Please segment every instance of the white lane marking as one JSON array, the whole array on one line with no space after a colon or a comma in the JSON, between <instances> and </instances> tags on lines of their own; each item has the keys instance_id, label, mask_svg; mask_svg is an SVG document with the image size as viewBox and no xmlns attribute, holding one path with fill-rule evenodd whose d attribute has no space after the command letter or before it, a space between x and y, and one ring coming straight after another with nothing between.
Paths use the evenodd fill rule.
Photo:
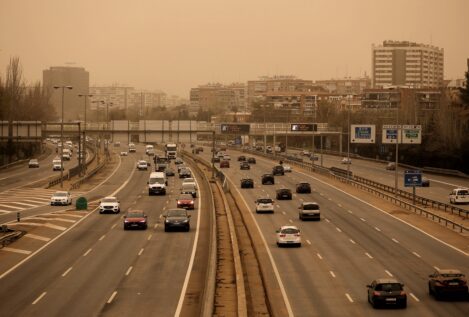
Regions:
<instances>
[{"instance_id":1,"label":"white lane marking","mask_svg":"<svg viewBox=\"0 0 469 317\"><path fill-rule=\"evenodd\" d=\"M114 291L110 297L107 302L107 304L111 304L117 294L117 291Z\"/></svg>"},{"instance_id":2,"label":"white lane marking","mask_svg":"<svg viewBox=\"0 0 469 317\"><path fill-rule=\"evenodd\" d=\"M338 205L337 203L338 207L342 207L342 206L339 202Z\"/></svg>"},{"instance_id":3,"label":"white lane marking","mask_svg":"<svg viewBox=\"0 0 469 317\"><path fill-rule=\"evenodd\" d=\"M126 272L125 275L128 276L133 269L133 266L130 266Z\"/></svg>"},{"instance_id":4,"label":"white lane marking","mask_svg":"<svg viewBox=\"0 0 469 317\"><path fill-rule=\"evenodd\" d=\"M345 293L345 295L350 302L353 303L354 302L350 295L347 293Z\"/></svg>"},{"instance_id":5,"label":"white lane marking","mask_svg":"<svg viewBox=\"0 0 469 317\"><path fill-rule=\"evenodd\" d=\"M148 239L147 237L148 242L152 237L152 234L149 234Z\"/></svg>"},{"instance_id":6,"label":"white lane marking","mask_svg":"<svg viewBox=\"0 0 469 317\"><path fill-rule=\"evenodd\" d=\"M143 247L139 252L138 255L139 256L143 253L144 249Z\"/></svg>"},{"instance_id":7,"label":"white lane marking","mask_svg":"<svg viewBox=\"0 0 469 317\"><path fill-rule=\"evenodd\" d=\"M434 269L439 271L441 269L439 267L435 266L433 266Z\"/></svg>"},{"instance_id":8,"label":"white lane marking","mask_svg":"<svg viewBox=\"0 0 469 317\"><path fill-rule=\"evenodd\" d=\"M276 207L279 208L281 207L277 204Z\"/></svg>"},{"instance_id":9,"label":"white lane marking","mask_svg":"<svg viewBox=\"0 0 469 317\"><path fill-rule=\"evenodd\" d=\"M310 245L311 245L311 242L308 240L305 241Z\"/></svg>"},{"instance_id":10,"label":"white lane marking","mask_svg":"<svg viewBox=\"0 0 469 317\"><path fill-rule=\"evenodd\" d=\"M416 302L420 302L420 301L413 293L409 293L409 294Z\"/></svg>"},{"instance_id":11,"label":"white lane marking","mask_svg":"<svg viewBox=\"0 0 469 317\"><path fill-rule=\"evenodd\" d=\"M327 218L325 218L326 222L330 223L330 220Z\"/></svg>"},{"instance_id":12,"label":"white lane marking","mask_svg":"<svg viewBox=\"0 0 469 317\"><path fill-rule=\"evenodd\" d=\"M352 210L348 210L347 209L348 213L353 214Z\"/></svg>"},{"instance_id":13,"label":"white lane marking","mask_svg":"<svg viewBox=\"0 0 469 317\"><path fill-rule=\"evenodd\" d=\"M318 252L317 254L318 258L322 260L323 258Z\"/></svg>"},{"instance_id":14,"label":"white lane marking","mask_svg":"<svg viewBox=\"0 0 469 317\"><path fill-rule=\"evenodd\" d=\"M33 303L32 301L32 305L34 305L38 303L47 293L48 292L43 292Z\"/></svg>"},{"instance_id":15,"label":"white lane marking","mask_svg":"<svg viewBox=\"0 0 469 317\"><path fill-rule=\"evenodd\" d=\"M49 223L44 223L43 226L46 227L53 229L60 230L60 231L64 231L68 228L66 227L60 226Z\"/></svg>"},{"instance_id":16,"label":"white lane marking","mask_svg":"<svg viewBox=\"0 0 469 317\"><path fill-rule=\"evenodd\" d=\"M366 219L362 218L359 219L364 222L366 221Z\"/></svg>"},{"instance_id":17,"label":"white lane marking","mask_svg":"<svg viewBox=\"0 0 469 317\"><path fill-rule=\"evenodd\" d=\"M154 229L156 229L158 225L159 224L155 224L154 227Z\"/></svg>"},{"instance_id":18,"label":"white lane marking","mask_svg":"<svg viewBox=\"0 0 469 317\"><path fill-rule=\"evenodd\" d=\"M399 241L394 238L392 238L392 241L396 243L399 243Z\"/></svg>"},{"instance_id":19,"label":"white lane marking","mask_svg":"<svg viewBox=\"0 0 469 317\"><path fill-rule=\"evenodd\" d=\"M342 230L340 228L336 227L336 229L338 232L342 232Z\"/></svg>"},{"instance_id":20,"label":"white lane marking","mask_svg":"<svg viewBox=\"0 0 469 317\"><path fill-rule=\"evenodd\" d=\"M117 223L115 223L111 228L111 230L115 228L117 225Z\"/></svg>"},{"instance_id":21,"label":"white lane marking","mask_svg":"<svg viewBox=\"0 0 469 317\"><path fill-rule=\"evenodd\" d=\"M392 273L391 273L387 270L385 270L385 273L389 275L391 277L393 277Z\"/></svg>"},{"instance_id":22,"label":"white lane marking","mask_svg":"<svg viewBox=\"0 0 469 317\"><path fill-rule=\"evenodd\" d=\"M421 256L416 252L412 252L416 257L421 258Z\"/></svg>"},{"instance_id":23,"label":"white lane marking","mask_svg":"<svg viewBox=\"0 0 469 317\"><path fill-rule=\"evenodd\" d=\"M324 194L322 193L320 193L320 196L324 196Z\"/></svg>"},{"instance_id":24,"label":"white lane marking","mask_svg":"<svg viewBox=\"0 0 469 317\"><path fill-rule=\"evenodd\" d=\"M329 201L332 201L332 198L328 198Z\"/></svg>"},{"instance_id":25,"label":"white lane marking","mask_svg":"<svg viewBox=\"0 0 469 317\"><path fill-rule=\"evenodd\" d=\"M45 241L50 241L50 238L38 235L32 234L27 234L23 236L26 237L38 240Z\"/></svg>"},{"instance_id":26,"label":"white lane marking","mask_svg":"<svg viewBox=\"0 0 469 317\"><path fill-rule=\"evenodd\" d=\"M102 241L105 237L105 235L102 235L99 239L99 241Z\"/></svg>"},{"instance_id":27,"label":"white lane marking","mask_svg":"<svg viewBox=\"0 0 469 317\"><path fill-rule=\"evenodd\" d=\"M293 222L290 218L289 221L290 223L294 223Z\"/></svg>"},{"instance_id":28,"label":"white lane marking","mask_svg":"<svg viewBox=\"0 0 469 317\"><path fill-rule=\"evenodd\" d=\"M28 255L32 253L32 251L24 250L15 248L7 247L2 247L4 248L0 249L1 250L5 251L10 252L21 254L24 254Z\"/></svg>"},{"instance_id":29,"label":"white lane marking","mask_svg":"<svg viewBox=\"0 0 469 317\"><path fill-rule=\"evenodd\" d=\"M284 211L281 212L283 213L281 214L286 215L286 212Z\"/></svg>"},{"instance_id":30,"label":"white lane marking","mask_svg":"<svg viewBox=\"0 0 469 317\"><path fill-rule=\"evenodd\" d=\"M334 278L336 277L336 276L333 271L330 271L331 276Z\"/></svg>"},{"instance_id":31,"label":"white lane marking","mask_svg":"<svg viewBox=\"0 0 469 317\"><path fill-rule=\"evenodd\" d=\"M370 259L374 259L373 258L369 253L365 252L365 255L369 257Z\"/></svg>"},{"instance_id":32,"label":"white lane marking","mask_svg":"<svg viewBox=\"0 0 469 317\"><path fill-rule=\"evenodd\" d=\"M352 244L356 244L356 242L354 240L350 239L349 240Z\"/></svg>"},{"instance_id":33,"label":"white lane marking","mask_svg":"<svg viewBox=\"0 0 469 317\"><path fill-rule=\"evenodd\" d=\"M91 248L87 250L83 255L85 257L93 250Z\"/></svg>"},{"instance_id":34,"label":"white lane marking","mask_svg":"<svg viewBox=\"0 0 469 317\"><path fill-rule=\"evenodd\" d=\"M73 267L71 267L67 269L62 275L62 277L64 277L71 271Z\"/></svg>"},{"instance_id":35,"label":"white lane marking","mask_svg":"<svg viewBox=\"0 0 469 317\"><path fill-rule=\"evenodd\" d=\"M379 227L374 227L376 231L380 232L382 230L378 228Z\"/></svg>"},{"instance_id":36,"label":"white lane marking","mask_svg":"<svg viewBox=\"0 0 469 317\"><path fill-rule=\"evenodd\" d=\"M25 207L15 207L10 205L0 204L0 206L12 209L21 210L25 209L23 208Z\"/></svg>"}]
</instances>

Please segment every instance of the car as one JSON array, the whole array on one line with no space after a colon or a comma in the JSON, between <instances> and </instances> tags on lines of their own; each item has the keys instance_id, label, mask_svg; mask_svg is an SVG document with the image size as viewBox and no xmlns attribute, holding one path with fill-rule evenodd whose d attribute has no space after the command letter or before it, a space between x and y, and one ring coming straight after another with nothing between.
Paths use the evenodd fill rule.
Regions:
<instances>
[{"instance_id":1,"label":"car","mask_svg":"<svg viewBox=\"0 0 469 317\"><path fill-rule=\"evenodd\" d=\"M269 197L266 197L262 198L258 198L255 202L256 206L255 211L257 213L274 213L274 204L273 206L274 201L270 198Z\"/></svg>"},{"instance_id":2,"label":"car","mask_svg":"<svg viewBox=\"0 0 469 317\"><path fill-rule=\"evenodd\" d=\"M319 156L315 154L314 155L312 154L311 153L310 157L309 157L311 161L318 161L319 160Z\"/></svg>"},{"instance_id":3,"label":"car","mask_svg":"<svg viewBox=\"0 0 469 317\"><path fill-rule=\"evenodd\" d=\"M190 231L190 221L191 215L187 213L188 212L184 209L179 208L177 209L169 209L164 215L165 220L164 223L164 231L167 232L174 229L181 229L186 231Z\"/></svg>"},{"instance_id":4,"label":"car","mask_svg":"<svg viewBox=\"0 0 469 317\"><path fill-rule=\"evenodd\" d=\"M148 186L148 192L149 196L154 195L166 195L166 187L168 183L167 181L166 174L163 172L151 172L149 178L147 182Z\"/></svg>"},{"instance_id":5,"label":"car","mask_svg":"<svg viewBox=\"0 0 469 317\"><path fill-rule=\"evenodd\" d=\"M240 163L240 170L250 170L250 166L248 162L244 161Z\"/></svg>"},{"instance_id":6,"label":"car","mask_svg":"<svg viewBox=\"0 0 469 317\"><path fill-rule=\"evenodd\" d=\"M183 164L184 163L182 159L180 158L176 158L174 162L176 165Z\"/></svg>"},{"instance_id":7,"label":"car","mask_svg":"<svg viewBox=\"0 0 469 317\"><path fill-rule=\"evenodd\" d=\"M56 191L51 197L50 201L50 205L52 206L57 205L71 205L72 203L72 198L70 192L66 191Z\"/></svg>"},{"instance_id":8,"label":"car","mask_svg":"<svg viewBox=\"0 0 469 317\"><path fill-rule=\"evenodd\" d=\"M203 152L203 147L197 147L196 150L197 151L199 152Z\"/></svg>"},{"instance_id":9,"label":"car","mask_svg":"<svg viewBox=\"0 0 469 317\"><path fill-rule=\"evenodd\" d=\"M128 152L131 153L135 153L136 151L136 147L134 143L129 143L128 148Z\"/></svg>"},{"instance_id":10,"label":"car","mask_svg":"<svg viewBox=\"0 0 469 317\"><path fill-rule=\"evenodd\" d=\"M261 184L264 185L271 184L269 185L274 185L275 183L274 175L270 174L263 174L261 178Z\"/></svg>"},{"instance_id":11,"label":"car","mask_svg":"<svg viewBox=\"0 0 469 317\"><path fill-rule=\"evenodd\" d=\"M272 168L272 173L274 176L279 175L284 175L284 169L282 165L277 165Z\"/></svg>"},{"instance_id":12,"label":"car","mask_svg":"<svg viewBox=\"0 0 469 317\"><path fill-rule=\"evenodd\" d=\"M307 182L301 182L296 185L296 193L311 193L311 185Z\"/></svg>"},{"instance_id":13,"label":"car","mask_svg":"<svg viewBox=\"0 0 469 317\"><path fill-rule=\"evenodd\" d=\"M194 197L190 194L181 194L176 200L176 202L177 208L192 209L194 209L195 202Z\"/></svg>"},{"instance_id":14,"label":"car","mask_svg":"<svg viewBox=\"0 0 469 317\"><path fill-rule=\"evenodd\" d=\"M345 157L341 160L341 164L351 164L351 159L347 157Z\"/></svg>"},{"instance_id":15,"label":"car","mask_svg":"<svg viewBox=\"0 0 469 317\"><path fill-rule=\"evenodd\" d=\"M194 178L190 177L191 178L187 178L183 179L182 184L190 184L188 183L192 184L197 187L197 184Z\"/></svg>"},{"instance_id":16,"label":"car","mask_svg":"<svg viewBox=\"0 0 469 317\"><path fill-rule=\"evenodd\" d=\"M256 164L256 159L253 157L248 157L247 160L248 163L251 164Z\"/></svg>"},{"instance_id":17,"label":"car","mask_svg":"<svg viewBox=\"0 0 469 317\"><path fill-rule=\"evenodd\" d=\"M211 161L213 162L211 163L219 163L220 162L220 158L218 156L214 156L216 157L213 157Z\"/></svg>"},{"instance_id":18,"label":"car","mask_svg":"<svg viewBox=\"0 0 469 317\"><path fill-rule=\"evenodd\" d=\"M187 168L184 168L179 171L179 178L188 178L192 177L192 175L191 171Z\"/></svg>"},{"instance_id":19,"label":"car","mask_svg":"<svg viewBox=\"0 0 469 317\"><path fill-rule=\"evenodd\" d=\"M277 189L276 194L276 198L279 200L292 200L292 192L290 189L286 188L279 188L281 189Z\"/></svg>"},{"instance_id":20,"label":"car","mask_svg":"<svg viewBox=\"0 0 469 317\"><path fill-rule=\"evenodd\" d=\"M224 159L223 158L225 154L225 153L221 151L219 152L218 152L216 156L220 158L220 159Z\"/></svg>"},{"instance_id":21,"label":"car","mask_svg":"<svg viewBox=\"0 0 469 317\"><path fill-rule=\"evenodd\" d=\"M386 170L393 170L393 172L396 168L396 164L394 162L390 162L386 165L385 169L386 167Z\"/></svg>"},{"instance_id":22,"label":"car","mask_svg":"<svg viewBox=\"0 0 469 317\"><path fill-rule=\"evenodd\" d=\"M310 156L311 155L310 151L306 150L304 150L300 153L304 156Z\"/></svg>"},{"instance_id":23,"label":"car","mask_svg":"<svg viewBox=\"0 0 469 317\"><path fill-rule=\"evenodd\" d=\"M242 162L246 161L246 157L242 155L243 156L239 156L237 160L241 162Z\"/></svg>"},{"instance_id":24,"label":"car","mask_svg":"<svg viewBox=\"0 0 469 317\"><path fill-rule=\"evenodd\" d=\"M287 172L291 173L292 171L292 167L290 165L284 164L283 165L284 173L288 173Z\"/></svg>"},{"instance_id":25,"label":"car","mask_svg":"<svg viewBox=\"0 0 469 317\"><path fill-rule=\"evenodd\" d=\"M189 169L188 166L187 166L183 164L179 164L181 165L177 165L177 172L180 173L181 171L181 170L185 169Z\"/></svg>"},{"instance_id":26,"label":"car","mask_svg":"<svg viewBox=\"0 0 469 317\"><path fill-rule=\"evenodd\" d=\"M228 160L232 160L231 159L230 155L226 154L224 155L223 156L223 160L230 161Z\"/></svg>"},{"instance_id":27,"label":"car","mask_svg":"<svg viewBox=\"0 0 469 317\"><path fill-rule=\"evenodd\" d=\"M53 161L53 171L57 171L57 170L59 171L64 169L63 164L62 166L62 162L60 158L55 158Z\"/></svg>"},{"instance_id":28,"label":"car","mask_svg":"<svg viewBox=\"0 0 469 317\"><path fill-rule=\"evenodd\" d=\"M299 219L302 220L309 220L307 219L314 220L320 220L320 209L319 205L315 202L302 202L300 206L299 207Z\"/></svg>"},{"instance_id":29,"label":"car","mask_svg":"<svg viewBox=\"0 0 469 317\"><path fill-rule=\"evenodd\" d=\"M39 163L37 159L31 159L30 161L29 159L28 166L30 168L39 168Z\"/></svg>"},{"instance_id":30,"label":"car","mask_svg":"<svg viewBox=\"0 0 469 317\"><path fill-rule=\"evenodd\" d=\"M120 202L116 199L118 198L109 196L104 198L100 201L99 209L99 213L101 214L106 213L120 213Z\"/></svg>"},{"instance_id":31,"label":"car","mask_svg":"<svg viewBox=\"0 0 469 317\"><path fill-rule=\"evenodd\" d=\"M421 187L429 187L430 185L430 180L426 177L422 177L421 182Z\"/></svg>"},{"instance_id":32,"label":"car","mask_svg":"<svg viewBox=\"0 0 469 317\"><path fill-rule=\"evenodd\" d=\"M197 196L197 186L195 182L190 182L192 183L183 183L181 186L181 194L189 194L194 198L198 197Z\"/></svg>"},{"instance_id":33,"label":"car","mask_svg":"<svg viewBox=\"0 0 469 317\"><path fill-rule=\"evenodd\" d=\"M254 188L254 183L253 179L249 178L244 178L242 179L241 180L241 188Z\"/></svg>"},{"instance_id":34,"label":"car","mask_svg":"<svg viewBox=\"0 0 469 317\"><path fill-rule=\"evenodd\" d=\"M71 159L71 157L69 153L65 153L65 151L62 155L62 159L65 161L70 161Z\"/></svg>"},{"instance_id":35,"label":"car","mask_svg":"<svg viewBox=\"0 0 469 317\"><path fill-rule=\"evenodd\" d=\"M462 204L469 203L469 189L465 188L457 188L452 190L449 196L449 200L451 204L457 204L461 203Z\"/></svg>"},{"instance_id":36,"label":"car","mask_svg":"<svg viewBox=\"0 0 469 317\"><path fill-rule=\"evenodd\" d=\"M297 246L300 247L301 245L301 235L300 231L296 226L286 225L281 227L276 231L277 235L276 239L277 241L277 246L280 247L287 245Z\"/></svg>"},{"instance_id":37,"label":"car","mask_svg":"<svg viewBox=\"0 0 469 317\"><path fill-rule=\"evenodd\" d=\"M428 284L429 294L434 296L437 299L443 299L443 297L459 297L467 299L469 294L468 291L467 279L466 279L464 274L460 271L456 269L437 269L433 274L429 275L429 279Z\"/></svg>"},{"instance_id":38,"label":"car","mask_svg":"<svg viewBox=\"0 0 469 317\"><path fill-rule=\"evenodd\" d=\"M128 152L126 151L121 151L120 154L122 156L127 156L128 154Z\"/></svg>"},{"instance_id":39,"label":"car","mask_svg":"<svg viewBox=\"0 0 469 317\"><path fill-rule=\"evenodd\" d=\"M148 226L147 219L147 215L141 210L134 210L126 212L126 213L123 218L124 218L124 224L123 226L124 230L133 229L133 228L146 230Z\"/></svg>"},{"instance_id":40,"label":"car","mask_svg":"<svg viewBox=\"0 0 469 317\"><path fill-rule=\"evenodd\" d=\"M273 151L271 146L267 146L266 149L266 153L272 153L272 151Z\"/></svg>"},{"instance_id":41,"label":"car","mask_svg":"<svg viewBox=\"0 0 469 317\"><path fill-rule=\"evenodd\" d=\"M166 176L175 176L174 170L173 170L170 168L166 168L165 171Z\"/></svg>"},{"instance_id":42,"label":"car","mask_svg":"<svg viewBox=\"0 0 469 317\"><path fill-rule=\"evenodd\" d=\"M120 147L121 143L119 141L115 141L117 142L114 142L114 147Z\"/></svg>"},{"instance_id":43,"label":"car","mask_svg":"<svg viewBox=\"0 0 469 317\"><path fill-rule=\"evenodd\" d=\"M137 163L137 170L146 170L148 169L148 165L149 163L147 161L143 160L139 160Z\"/></svg>"},{"instance_id":44,"label":"car","mask_svg":"<svg viewBox=\"0 0 469 317\"><path fill-rule=\"evenodd\" d=\"M228 160L224 160L220 162L220 168L229 168L230 166L230 164Z\"/></svg>"},{"instance_id":45,"label":"car","mask_svg":"<svg viewBox=\"0 0 469 317\"><path fill-rule=\"evenodd\" d=\"M374 280L370 284L366 286L368 290L368 302L375 308L388 305L404 308L406 308L407 304L407 297L406 293L403 288L405 286L394 278L381 278Z\"/></svg>"}]
</instances>

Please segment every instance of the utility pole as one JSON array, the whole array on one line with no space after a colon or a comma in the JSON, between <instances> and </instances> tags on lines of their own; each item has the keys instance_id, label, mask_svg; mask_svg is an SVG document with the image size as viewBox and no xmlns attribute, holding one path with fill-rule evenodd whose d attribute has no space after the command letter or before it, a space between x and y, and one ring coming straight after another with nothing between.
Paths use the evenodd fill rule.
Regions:
<instances>
[{"instance_id":1,"label":"utility pole","mask_svg":"<svg viewBox=\"0 0 469 317\"><path fill-rule=\"evenodd\" d=\"M64 148L63 139L63 135L64 115L64 94L65 88L72 90L74 88L71 86L55 86L52 88L57 89L62 89L62 94L61 113L61 133L60 142L61 148L60 152L61 168L61 176L60 183L62 189L63 187L63 169L64 171L63 162L63 146Z\"/></svg>"}]
</instances>

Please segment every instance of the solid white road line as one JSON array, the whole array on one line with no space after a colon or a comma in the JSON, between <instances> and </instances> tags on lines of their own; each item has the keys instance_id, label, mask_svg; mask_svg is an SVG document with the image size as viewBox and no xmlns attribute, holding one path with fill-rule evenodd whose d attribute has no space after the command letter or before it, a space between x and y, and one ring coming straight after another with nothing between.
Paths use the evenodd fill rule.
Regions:
<instances>
[{"instance_id":1,"label":"solid white road line","mask_svg":"<svg viewBox=\"0 0 469 317\"><path fill-rule=\"evenodd\" d=\"M385 270L385 273L389 275L391 277L393 277L393 275L387 270Z\"/></svg>"},{"instance_id":2,"label":"solid white road line","mask_svg":"<svg viewBox=\"0 0 469 317\"><path fill-rule=\"evenodd\" d=\"M421 257L418 253L414 252L412 252L415 256L421 258Z\"/></svg>"},{"instance_id":3,"label":"solid white road line","mask_svg":"<svg viewBox=\"0 0 469 317\"><path fill-rule=\"evenodd\" d=\"M117 291L114 291L110 297L107 302L107 304L111 304L117 294Z\"/></svg>"},{"instance_id":4,"label":"solid white road line","mask_svg":"<svg viewBox=\"0 0 469 317\"><path fill-rule=\"evenodd\" d=\"M409 294L416 302L420 302L420 301L413 293L409 293Z\"/></svg>"},{"instance_id":5,"label":"solid white road line","mask_svg":"<svg viewBox=\"0 0 469 317\"><path fill-rule=\"evenodd\" d=\"M32 251L24 250L15 248L7 247L2 247L4 248L0 249L1 250L5 251L10 252L21 254L24 254L28 255L32 253Z\"/></svg>"},{"instance_id":6,"label":"solid white road line","mask_svg":"<svg viewBox=\"0 0 469 317\"><path fill-rule=\"evenodd\" d=\"M73 267L71 267L67 269L62 275L62 277L64 277L71 271Z\"/></svg>"},{"instance_id":7,"label":"solid white road line","mask_svg":"<svg viewBox=\"0 0 469 317\"><path fill-rule=\"evenodd\" d=\"M33 303L32 301L32 305L34 305L38 303L46 294L46 292L43 292Z\"/></svg>"},{"instance_id":8,"label":"solid white road line","mask_svg":"<svg viewBox=\"0 0 469 317\"><path fill-rule=\"evenodd\" d=\"M133 266L130 266L126 272L125 275L128 276L131 272L133 270Z\"/></svg>"},{"instance_id":9,"label":"solid white road line","mask_svg":"<svg viewBox=\"0 0 469 317\"><path fill-rule=\"evenodd\" d=\"M353 303L354 302L350 295L347 293L345 295L350 302Z\"/></svg>"},{"instance_id":10,"label":"solid white road line","mask_svg":"<svg viewBox=\"0 0 469 317\"><path fill-rule=\"evenodd\" d=\"M369 257L370 259L374 259L373 258L370 254L366 252L365 255Z\"/></svg>"},{"instance_id":11,"label":"solid white road line","mask_svg":"<svg viewBox=\"0 0 469 317\"><path fill-rule=\"evenodd\" d=\"M91 248L87 250L83 255L85 257L93 250Z\"/></svg>"}]
</instances>

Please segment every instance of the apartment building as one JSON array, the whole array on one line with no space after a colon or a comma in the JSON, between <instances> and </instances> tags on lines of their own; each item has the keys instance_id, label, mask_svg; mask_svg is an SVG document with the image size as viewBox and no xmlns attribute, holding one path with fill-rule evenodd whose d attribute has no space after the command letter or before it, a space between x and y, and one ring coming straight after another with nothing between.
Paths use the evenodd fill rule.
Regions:
<instances>
[{"instance_id":1,"label":"apartment building","mask_svg":"<svg viewBox=\"0 0 469 317\"><path fill-rule=\"evenodd\" d=\"M368 89L371 88L371 78L367 76L357 78L345 78L339 79L319 80L315 81L315 85L319 86L323 88L328 92L332 94L343 95L358 95L362 93L364 89Z\"/></svg>"},{"instance_id":2,"label":"apartment building","mask_svg":"<svg viewBox=\"0 0 469 317\"><path fill-rule=\"evenodd\" d=\"M129 105L130 95L136 91L133 87L119 86L92 86L89 90L95 100L102 100L106 102L113 102L113 107L117 108L126 109ZM97 108L95 104L91 107L94 109Z\"/></svg>"},{"instance_id":3,"label":"apartment building","mask_svg":"<svg viewBox=\"0 0 469 317\"><path fill-rule=\"evenodd\" d=\"M437 88L443 86L444 66L444 53L443 49L434 46L405 41L384 41L382 45L372 45L372 86L375 88L393 86L403 86L415 88Z\"/></svg>"},{"instance_id":4,"label":"apartment building","mask_svg":"<svg viewBox=\"0 0 469 317\"><path fill-rule=\"evenodd\" d=\"M218 83L212 84L202 85L196 88L192 88L190 92L190 103L189 112L192 116L198 113L199 109L205 110L211 110L227 112L235 108L239 111L245 111L247 106L246 99L246 88L245 84L239 83L235 83L228 85L223 85Z\"/></svg>"}]
</instances>

